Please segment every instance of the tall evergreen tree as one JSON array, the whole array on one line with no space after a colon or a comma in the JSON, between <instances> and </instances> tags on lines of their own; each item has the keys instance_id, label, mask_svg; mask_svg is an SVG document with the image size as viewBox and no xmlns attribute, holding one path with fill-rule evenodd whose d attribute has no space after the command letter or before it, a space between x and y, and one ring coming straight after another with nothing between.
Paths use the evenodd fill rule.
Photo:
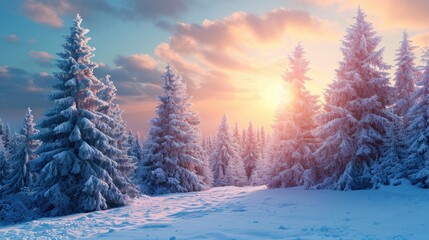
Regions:
<instances>
[{"instance_id":1,"label":"tall evergreen tree","mask_svg":"<svg viewBox=\"0 0 429 240\"><path fill-rule=\"evenodd\" d=\"M138 174L138 178L141 183L142 192L146 194L161 194L177 192L182 192L199 191L207 189L211 184L210 172L207 159L205 159L197 128L199 121L195 114L191 110L190 97L187 96L186 89L186 85L179 74L173 71L169 64L164 75L164 94L158 97L160 102L157 108L157 117L152 120L152 126L149 132L148 138L144 145L144 151L145 155L139 165Z\"/></svg>"},{"instance_id":2,"label":"tall evergreen tree","mask_svg":"<svg viewBox=\"0 0 429 240\"><path fill-rule=\"evenodd\" d=\"M228 186L232 185L239 186L243 186L246 182L244 168L239 151L239 147L236 143L233 137L229 131L229 128L226 115L224 115L218 130L215 146L213 151L210 156L210 160L212 163L213 179L214 177L213 186Z\"/></svg>"},{"instance_id":3,"label":"tall evergreen tree","mask_svg":"<svg viewBox=\"0 0 429 240\"><path fill-rule=\"evenodd\" d=\"M65 37L64 51L57 55L61 58L56 63L62 72L55 73L58 83L53 86L54 90L50 93L49 98L53 105L46 114L39 126L43 129L37 138L43 142L38 151L39 157L32 161L34 170L39 172L37 194L39 207L45 214L53 216L67 214L75 212L85 212L110 208L124 205L128 198L122 193L117 184L125 184L123 173L117 169L117 163L110 156L122 154L120 150L111 144L112 138L102 130L110 123L106 121L107 115L98 110L109 105L97 96L103 85L93 74L93 70L98 66L91 60L93 48L88 45L90 38L85 36L90 31L81 27L82 19L78 14L70 30L70 34Z\"/></svg>"},{"instance_id":4,"label":"tall evergreen tree","mask_svg":"<svg viewBox=\"0 0 429 240\"><path fill-rule=\"evenodd\" d=\"M122 172L123 178L118 178L116 183L115 183L122 193L134 197L138 196L139 192L131 179L134 177L136 168L135 161L127 154L130 147L128 144L128 138L126 128L126 124L122 117L122 111L116 101L117 88L111 80L109 75L107 75L102 89L98 92L97 96L106 103L100 107L99 111L105 115L101 122L107 124L102 124L100 128L111 137L110 144L120 151L118 152L112 152L109 158L114 159L117 163L117 169Z\"/></svg>"},{"instance_id":5,"label":"tall evergreen tree","mask_svg":"<svg viewBox=\"0 0 429 240\"><path fill-rule=\"evenodd\" d=\"M260 152L255 131L251 122L250 121L246 132L245 133L245 141L243 144L243 161L247 178L249 181L252 175L253 174L257 174L255 171L257 163L261 159Z\"/></svg>"},{"instance_id":6,"label":"tall evergreen tree","mask_svg":"<svg viewBox=\"0 0 429 240\"><path fill-rule=\"evenodd\" d=\"M405 161L405 167L407 171L408 178L415 184L424 188L429 188L429 58L426 62L426 66L423 75L422 80L419 84L421 87L417 89L412 98L417 101L407 114L407 118L411 120L411 121L407 129L407 134L408 138L407 142L409 147L408 150L408 157Z\"/></svg>"},{"instance_id":7,"label":"tall evergreen tree","mask_svg":"<svg viewBox=\"0 0 429 240\"><path fill-rule=\"evenodd\" d=\"M270 156L271 169L269 175L270 178L268 186L274 188L295 186L304 184L304 170L310 171L314 165L314 157L313 153L316 148L316 139L311 133L315 129L316 125L313 118L318 111L317 97L309 93L305 88L305 82L309 80L307 76L308 66L309 62L304 58L304 50L299 43L293 53L289 58L290 66L288 70L283 77L286 87L290 89L293 96L291 102L281 107L278 112L275 124L273 126L273 131L274 135L270 152Z\"/></svg>"},{"instance_id":8,"label":"tall evergreen tree","mask_svg":"<svg viewBox=\"0 0 429 240\"><path fill-rule=\"evenodd\" d=\"M0 136L0 187L4 184L7 178L8 172L8 162L6 156L6 149L4 146L3 140Z\"/></svg>"},{"instance_id":9,"label":"tall evergreen tree","mask_svg":"<svg viewBox=\"0 0 429 240\"><path fill-rule=\"evenodd\" d=\"M21 189L25 187L29 187L33 182L33 178L32 174L29 170L28 165L29 161L34 160L37 156L36 151L40 143L33 137L40 132L36 128L30 108L29 107L24 120L23 126L20 131L16 135L17 145L15 153L11 157L9 161L10 167L10 172L7 177L7 180L5 184L2 189L2 192L7 194L10 193L15 193L21 191Z\"/></svg>"},{"instance_id":10,"label":"tall evergreen tree","mask_svg":"<svg viewBox=\"0 0 429 240\"><path fill-rule=\"evenodd\" d=\"M365 13L359 8L355 18L356 22L348 29L342 44L343 59L340 63L336 80L330 84L325 96L324 112L319 115L320 126L317 131L318 137L324 141L315 153L323 175L323 183L317 187L347 190L371 188L371 182L370 166L382 153L381 148L387 128L390 123L387 118L388 113L386 109L392 95L386 71L389 67L383 61L383 49L376 50L381 39L373 29L372 24L365 20Z\"/></svg>"},{"instance_id":11,"label":"tall evergreen tree","mask_svg":"<svg viewBox=\"0 0 429 240\"><path fill-rule=\"evenodd\" d=\"M404 31L403 36L400 47L397 51L396 57L397 65L396 63L397 68L395 74L395 80L396 102L394 106L395 112L398 116L403 117L406 113L412 106L412 101L411 97L415 90L415 85L416 79L418 75L417 70L414 63L415 56L413 52L415 48L412 44L411 40L409 40L408 35L406 31Z\"/></svg>"}]
</instances>

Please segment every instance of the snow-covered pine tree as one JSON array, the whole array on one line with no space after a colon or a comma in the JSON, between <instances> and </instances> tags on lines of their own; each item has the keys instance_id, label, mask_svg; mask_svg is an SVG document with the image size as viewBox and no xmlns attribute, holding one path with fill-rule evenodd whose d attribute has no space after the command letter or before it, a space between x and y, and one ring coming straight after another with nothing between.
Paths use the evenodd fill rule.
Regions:
<instances>
[{"instance_id":1,"label":"snow-covered pine tree","mask_svg":"<svg viewBox=\"0 0 429 240\"><path fill-rule=\"evenodd\" d=\"M266 145L266 139L267 141L264 128L263 125L260 129L260 140L259 140L261 148L261 153L262 159L265 159Z\"/></svg>"},{"instance_id":2,"label":"snow-covered pine tree","mask_svg":"<svg viewBox=\"0 0 429 240\"><path fill-rule=\"evenodd\" d=\"M110 144L112 140L110 136L102 131L99 127L109 123L104 120L109 117L98 110L103 106L109 105L97 97L97 93L103 88L103 84L93 74L93 70L98 66L90 60L94 49L87 44L91 38L84 36L90 31L81 27L82 18L77 15L70 30L70 34L65 37L64 51L57 55L61 58L56 63L62 72L55 73L58 83L53 86L54 90L50 93L49 98L53 105L47 113L40 124L41 131L37 138L43 142L38 150L39 158L32 161L33 169L39 173L37 186L38 206L43 213L52 216L63 215L76 212L85 212L105 209L125 205L128 198L120 190L116 184L124 179L123 173L117 169L117 162L108 157L122 152Z\"/></svg>"},{"instance_id":3,"label":"snow-covered pine tree","mask_svg":"<svg viewBox=\"0 0 429 240\"><path fill-rule=\"evenodd\" d=\"M243 186L247 182L245 176L244 168L239 151L239 147L236 143L233 136L230 133L226 115L224 115L219 126L215 145L214 149L210 156L210 161L212 166L213 176L213 185L216 186Z\"/></svg>"},{"instance_id":4,"label":"snow-covered pine tree","mask_svg":"<svg viewBox=\"0 0 429 240\"><path fill-rule=\"evenodd\" d=\"M244 133L245 137L245 141L243 144L243 157L242 155L245 170L246 176L249 182L251 180L252 174L255 175L252 179L257 179L258 177L254 174L257 174L256 169L257 162L261 160L260 152L257 140L257 136L256 135L251 121L249 124L246 132Z\"/></svg>"},{"instance_id":5,"label":"snow-covered pine tree","mask_svg":"<svg viewBox=\"0 0 429 240\"><path fill-rule=\"evenodd\" d=\"M400 179L406 176L403 162L404 154L406 149L403 140L404 140L405 132L403 126L402 119L393 112L393 109L388 109L392 111L388 119L390 123L387 127L386 133L383 139L383 144L381 148L382 154L371 166L372 177L371 182L373 188L379 188L380 184L387 185L398 185L402 182Z\"/></svg>"},{"instance_id":6,"label":"snow-covered pine tree","mask_svg":"<svg viewBox=\"0 0 429 240\"><path fill-rule=\"evenodd\" d=\"M3 140L0 136L0 187L3 186L6 181L8 174L8 159L6 158L7 152L6 154L6 149L4 146Z\"/></svg>"},{"instance_id":7,"label":"snow-covered pine tree","mask_svg":"<svg viewBox=\"0 0 429 240\"><path fill-rule=\"evenodd\" d=\"M128 134L128 144L129 148L128 150L128 154L133 160L137 165L143 157L143 147L141 138L139 132L134 136L133 132L130 130Z\"/></svg>"},{"instance_id":8,"label":"snow-covered pine tree","mask_svg":"<svg viewBox=\"0 0 429 240\"><path fill-rule=\"evenodd\" d=\"M355 18L356 22L349 28L342 44L343 59L340 63L336 80L330 84L325 95L325 101L324 112L318 116L320 126L316 132L319 139L323 139L322 144L315 153L317 161L321 168L323 183L319 184L316 188L330 188L343 190L364 189L371 187L371 181L370 166L376 159L382 155L381 147L390 121L385 117L389 114L386 109L392 94L392 90L389 86L389 82L386 71L389 67L383 61L383 49L376 50L381 39L373 29L372 24L365 20L365 13L359 8Z\"/></svg>"},{"instance_id":9,"label":"snow-covered pine tree","mask_svg":"<svg viewBox=\"0 0 429 240\"><path fill-rule=\"evenodd\" d=\"M415 105L407 112L407 119L411 119L409 125L407 128L407 133L408 155L404 162L405 164L406 173L413 184L416 184L421 187L425 188L429 188L429 59L427 59L426 64L422 78L422 80L419 84L420 86L413 95L413 99L415 99Z\"/></svg>"},{"instance_id":10,"label":"snow-covered pine tree","mask_svg":"<svg viewBox=\"0 0 429 240\"><path fill-rule=\"evenodd\" d=\"M12 138L10 128L8 123L3 123L0 118L0 136L2 139L3 145L5 149L4 153L4 157L5 159L9 159L11 154L12 154L14 145L13 147L12 145L11 147L13 139Z\"/></svg>"},{"instance_id":11,"label":"snow-covered pine tree","mask_svg":"<svg viewBox=\"0 0 429 240\"><path fill-rule=\"evenodd\" d=\"M312 135L312 131L316 128L314 117L317 113L319 108L316 96L310 94L305 88L306 81L310 80L307 74L309 62L304 57L304 50L300 44L298 44L289 59L290 64L289 68L283 76L285 87L289 89L293 97L291 101L279 109L273 129L274 134L271 149L269 154L271 166L269 173L269 181L268 186L272 188L297 186L304 184L304 170L311 171L314 166L314 157L313 153L316 148L316 138Z\"/></svg>"},{"instance_id":12,"label":"snow-covered pine tree","mask_svg":"<svg viewBox=\"0 0 429 240\"><path fill-rule=\"evenodd\" d=\"M39 133L39 132L36 128L30 108L29 107L24 120L23 126L20 130L16 135L16 139L17 143L16 150L9 160L10 171L6 179L7 180L2 188L2 192L7 194L12 193L16 193L20 191L25 187L30 187L33 183L33 178L32 174L29 170L28 165L29 161L34 160L37 156L36 151L40 143L38 140L34 139L35 135Z\"/></svg>"},{"instance_id":13,"label":"snow-covered pine tree","mask_svg":"<svg viewBox=\"0 0 429 240\"><path fill-rule=\"evenodd\" d=\"M104 114L100 126L104 133L110 135L110 144L120 151L118 152L112 152L108 157L116 161L118 170L121 171L124 178L116 178L120 181L115 182L116 186L120 189L122 193L134 197L139 196L139 191L131 179L134 178L136 166L135 162L128 154L129 147L128 142L128 138L126 128L126 124L122 117L122 111L116 101L117 88L111 80L108 74L104 80L103 87L97 94L98 97L107 104L101 106L98 110L99 111Z\"/></svg>"},{"instance_id":14,"label":"snow-covered pine tree","mask_svg":"<svg viewBox=\"0 0 429 240\"><path fill-rule=\"evenodd\" d=\"M163 86L164 94L158 97L160 102L157 108L157 117L152 120L152 126L149 132L148 138L144 145L144 155L138 167L137 177L140 182L142 192L146 194L161 194L179 192L199 191L207 189L211 185L209 177L205 175L210 173L207 159L201 159L204 156L196 126L197 128L199 121L190 109L190 97L187 96L186 89L186 84L182 81L182 77L167 64Z\"/></svg>"},{"instance_id":15,"label":"snow-covered pine tree","mask_svg":"<svg viewBox=\"0 0 429 240\"><path fill-rule=\"evenodd\" d=\"M233 133L233 138L236 145L238 146L240 155L241 157L241 139L242 141L239 130L238 129L238 123L236 122L234 126Z\"/></svg>"},{"instance_id":16,"label":"snow-covered pine tree","mask_svg":"<svg viewBox=\"0 0 429 240\"><path fill-rule=\"evenodd\" d=\"M411 97L415 90L415 84L418 73L414 63L415 56L413 51L416 47L413 46L411 40L409 40L408 35L406 31L404 31L402 40L396 55L398 57L395 59L397 68L395 74L395 93L396 101L394 107L395 112L398 116L403 117L413 104Z\"/></svg>"}]
</instances>

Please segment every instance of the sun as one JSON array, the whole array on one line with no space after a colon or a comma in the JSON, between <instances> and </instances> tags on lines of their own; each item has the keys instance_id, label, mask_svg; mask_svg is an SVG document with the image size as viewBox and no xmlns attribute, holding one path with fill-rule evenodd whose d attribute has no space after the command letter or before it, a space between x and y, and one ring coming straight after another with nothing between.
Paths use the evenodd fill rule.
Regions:
<instances>
[{"instance_id":1,"label":"sun","mask_svg":"<svg viewBox=\"0 0 429 240\"><path fill-rule=\"evenodd\" d=\"M292 101L294 97L292 93L287 86L286 86L281 82L273 82L275 83L261 85L260 90L259 90L262 101L263 108L264 107L265 107L275 111L280 108L280 107L289 105Z\"/></svg>"}]
</instances>

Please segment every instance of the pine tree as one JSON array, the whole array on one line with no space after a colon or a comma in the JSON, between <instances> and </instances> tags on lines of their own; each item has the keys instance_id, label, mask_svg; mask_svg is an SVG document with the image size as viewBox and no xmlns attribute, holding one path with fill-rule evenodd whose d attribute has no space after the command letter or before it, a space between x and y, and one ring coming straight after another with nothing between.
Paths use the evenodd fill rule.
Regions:
<instances>
[{"instance_id":1,"label":"pine tree","mask_svg":"<svg viewBox=\"0 0 429 240\"><path fill-rule=\"evenodd\" d=\"M255 171L257 163L261 158L256 135L253 126L251 122L250 121L247 130L244 135L245 135L245 141L243 144L243 161L247 178L250 181L252 174L254 175L258 173ZM258 178L257 176L253 176L254 179Z\"/></svg>"},{"instance_id":2,"label":"pine tree","mask_svg":"<svg viewBox=\"0 0 429 240\"><path fill-rule=\"evenodd\" d=\"M411 121L407 129L407 133L408 157L405 161L405 169L407 169L407 174L412 183L424 188L429 188L429 58L426 62L426 66L423 73L422 80L419 84L420 86L413 95L413 99L417 101L407 114L407 119L410 119Z\"/></svg>"},{"instance_id":3,"label":"pine tree","mask_svg":"<svg viewBox=\"0 0 429 240\"><path fill-rule=\"evenodd\" d=\"M8 172L8 161L6 157L6 150L4 146L3 140L0 136L0 186L4 185L5 182L7 178Z\"/></svg>"},{"instance_id":4,"label":"pine tree","mask_svg":"<svg viewBox=\"0 0 429 240\"><path fill-rule=\"evenodd\" d=\"M238 146L240 155L241 157L241 150L242 152L241 145L241 138L240 133L238 129L238 123L236 122L234 126L233 133L233 138L236 145Z\"/></svg>"},{"instance_id":5,"label":"pine tree","mask_svg":"<svg viewBox=\"0 0 429 240\"><path fill-rule=\"evenodd\" d=\"M304 58L304 50L299 43L293 53L289 58L290 64L289 70L284 74L283 79L286 87L292 91L293 98L291 102L280 108L277 115L276 121L273 127L274 136L270 152L270 156L271 169L269 175L270 178L268 186L272 188L297 186L304 184L304 170L311 171L314 165L314 157L313 153L316 147L316 139L311 133L315 129L316 125L313 119L318 110L317 97L310 94L305 88L305 82L310 80L307 76L309 62Z\"/></svg>"},{"instance_id":6,"label":"pine tree","mask_svg":"<svg viewBox=\"0 0 429 240\"><path fill-rule=\"evenodd\" d=\"M15 193L20 192L22 188L26 187L30 187L33 182L33 178L32 174L29 170L29 162L37 158L36 150L40 144L39 141L35 140L34 136L39 133L35 126L32 113L29 107L24 120L23 126L20 131L16 134L17 144L16 151L11 157L9 161L10 167L10 172L7 177L7 181L3 187L2 192L7 194L11 193Z\"/></svg>"},{"instance_id":7,"label":"pine tree","mask_svg":"<svg viewBox=\"0 0 429 240\"><path fill-rule=\"evenodd\" d=\"M133 160L137 165L141 160L143 157L143 147L141 138L139 133L138 131L135 137L134 135L131 130L130 130L128 134L128 144L129 148L128 150L128 154Z\"/></svg>"},{"instance_id":8,"label":"pine tree","mask_svg":"<svg viewBox=\"0 0 429 240\"><path fill-rule=\"evenodd\" d=\"M152 120L152 126L149 132L148 138L144 145L144 152L145 154L138 167L138 178L141 183L142 192L146 194L161 194L179 192L201 191L207 189L210 185L210 172L207 159L205 159L197 130L199 124L199 120L189 107L191 106L190 99L186 93L186 85L182 80L181 76L172 70L168 64L164 77L164 94L158 97L160 102L157 108L157 117Z\"/></svg>"},{"instance_id":9,"label":"pine tree","mask_svg":"<svg viewBox=\"0 0 429 240\"><path fill-rule=\"evenodd\" d=\"M371 183L373 188L378 188L380 184L387 185L393 184L394 185L398 185L402 182L399 180L405 177L405 171L403 161L404 156L404 151L405 147L403 142L404 136L404 132L402 120L392 111L390 116L388 118L391 124L387 126L387 131L383 139L383 144L381 148L383 154L375 161L371 167L372 176Z\"/></svg>"},{"instance_id":10,"label":"pine tree","mask_svg":"<svg viewBox=\"0 0 429 240\"><path fill-rule=\"evenodd\" d=\"M342 52L344 57L337 72L337 79L330 84L325 96L324 112L318 116L320 126L316 132L318 137L324 141L315 153L317 161L323 173L323 183L316 187L323 188L330 188L344 190L363 189L371 187L371 178L370 167L377 158L382 155L381 148L389 123L387 117L388 113L386 109L392 94L386 71L389 67L383 61L382 54L384 49L376 50L381 39L373 29L372 24L366 21L364 12L359 8L356 18L356 22L349 28L343 42Z\"/></svg>"},{"instance_id":11,"label":"pine tree","mask_svg":"<svg viewBox=\"0 0 429 240\"><path fill-rule=\"evenodd\" d=\"M108 123L101 126L103 132L108 134L111 139L110 144L121 151L112 153L109 157L117 162L117 169L122 172L123 178L118 178L119 181L115 183L122 193L134 197L138 196L139 192L131 179L134 177L136 167L135 162L128 154L129 147L128 142L128 138L126 128L126 124L122 117L122 111L117 103L115 103L116 99L117 88L111 80L109 75L107 75L102 89L98 92L97 96L103 101L107 103L97 110L105 115L102 123Z\"/></svg>"},{"instance_id":12,"label":"pine tree","mask_svg":"<svg viewBox=\"0 0 429 240\"><path fill-rule=\"evenodd\" d=\"M2 139L3 145L5 149L3 154L5 159L9 159L11 154L12 154L13 146L11 146L13 140L11 135L10 132L10 128L8 123L3 123L1 119L0 120L0 136Z\"/></svg>"},{"instance_id":13,"label":"pine tree","mask_svg":"<svg viewBox=\"0 0 429 240\"><path fill-rule=\"evenodd\" d=\"M229 131L229 128L226 115L224 115L218 130L215 146L213 151L210 156L210 160L212 164L212 167L214 182L213 181L214 186L243 186L246 182L243 163L239 151L239 147L236 143L233 137Z\"/></svg>"},{"instance_id":14,"label":"pine tree","mask_svg":"<svg viewBox=\"0 0 429 240\"><path fill-rule=\"evenodd\" d=\"M415 57L413 51L416 47L412 46L412 42L409 40L408 35L406 31L403 32L403 37L400 48L397 51L396 57L397 65L396 63L397 68L395 74L395 82L396 102L394 106L395 112L398 116L402 117L406 115L407 110L411 108L412 104L411 96L415 90L415 85L416 79L418 75L414 62Z\"/></svg>"},{"instance_id":15,"label":"pine tree","mask_svg":"<svg viewBox=\"0 0 429 240\"><path fill-rule=\"evenodd\" d=\"M53 86L54 90L50 93L49 98L53 105L46 114L39 127L43 128L37 138L43 142L38 151L39 157L32 161L34 170L39 173L37 198L38 206L45 214L53 216L62 215L77 212L85 212L110 208L125 205L128 198L121 191L117 184L123 185L125 176L117 168L117 163L109 156L119 156L122 152L110 143L114 140L103 131L109 123L105 120L110 117L98 110L104 107L108 107L109 104L102 100L97 95L104 85L92 74L97 65L91 61L93 48L88 45L90 38L85 36L90 31L81 27L82 18L77 14L64 45L64 52L58 54L60 60L56 63L62 72L55 73L58 83Z\"/></svg>"}]
</instances>

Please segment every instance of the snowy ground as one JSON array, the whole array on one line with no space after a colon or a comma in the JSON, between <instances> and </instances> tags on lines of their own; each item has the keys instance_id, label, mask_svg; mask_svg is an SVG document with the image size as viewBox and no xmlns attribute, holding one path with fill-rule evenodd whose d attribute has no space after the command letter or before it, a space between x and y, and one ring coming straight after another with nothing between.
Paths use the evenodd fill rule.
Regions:
<instances>
[{"instance_id":1,"label":"snowy ground","mask_svg":"<svg viewBox=\"0 0 429 240\"><path fill-rule=\"evenodd\" d=\"M397 187L385 187L376 191L372 190L345 192L324 190L316 191L308 191L298 188L268 190L264 187L230 187L214 188L208 191L196 193L174 194L137 200L130 206L105 211L74 215L57 218L47 218L17 225L0 228L0 239L53 239L76 238L103 239L241 239L412 239L428 239L429 233L429 191L411 186L401 186Z\"/></svg>"}]
</instances>

